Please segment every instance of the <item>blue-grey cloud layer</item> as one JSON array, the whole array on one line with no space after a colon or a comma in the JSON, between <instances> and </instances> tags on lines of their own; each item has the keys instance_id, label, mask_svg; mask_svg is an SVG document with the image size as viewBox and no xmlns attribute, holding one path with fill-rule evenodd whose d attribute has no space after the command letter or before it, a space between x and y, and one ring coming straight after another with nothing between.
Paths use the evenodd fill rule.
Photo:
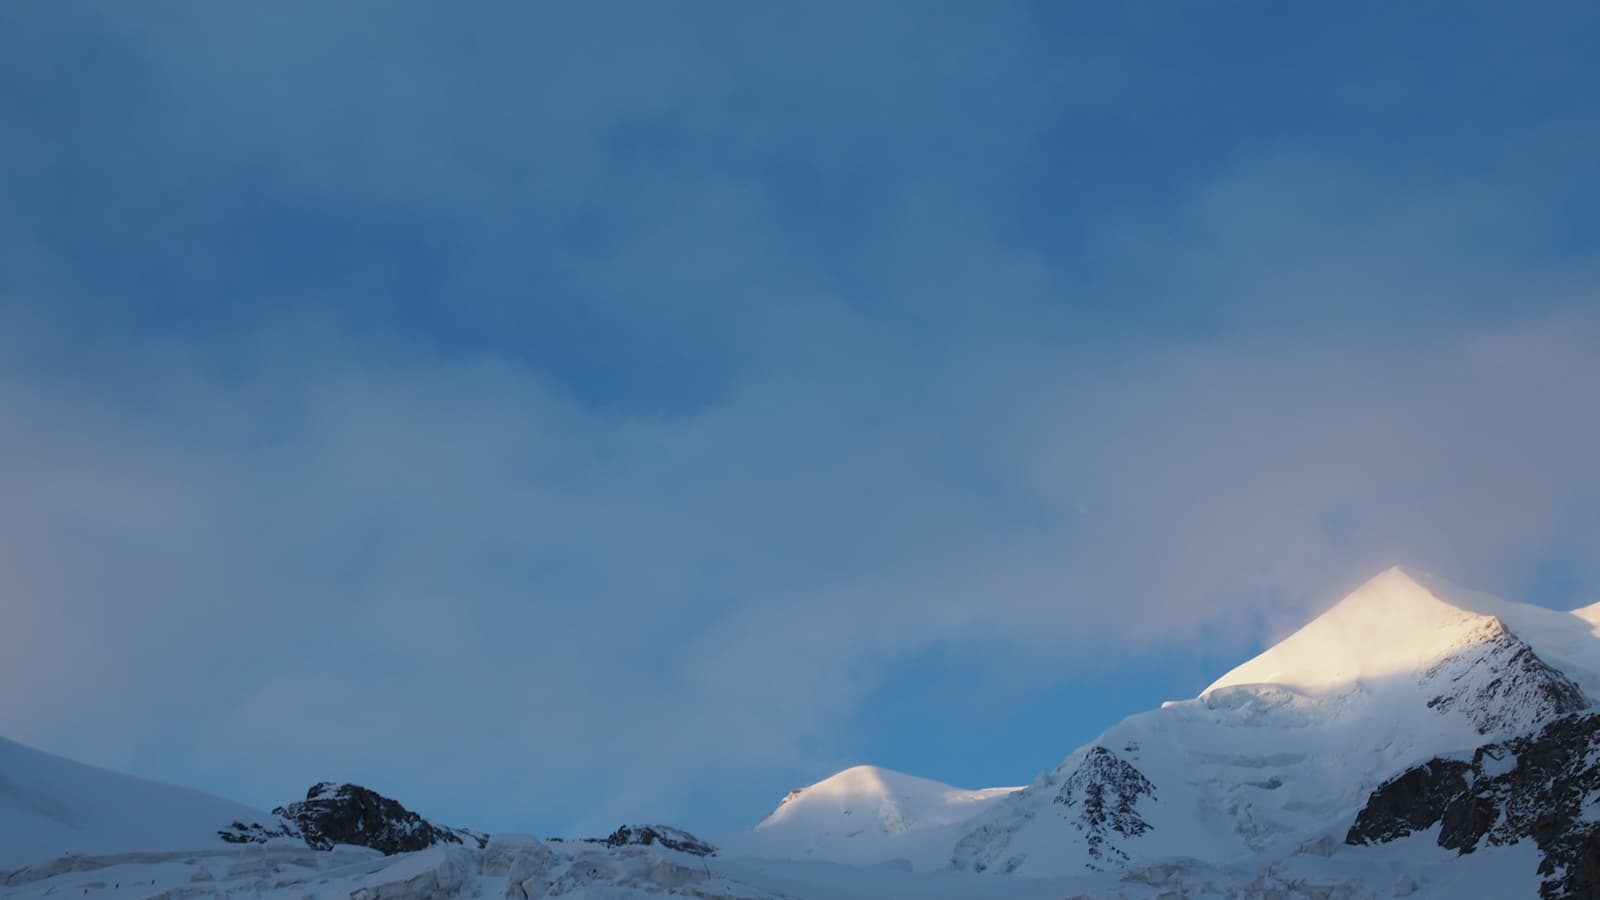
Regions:
<instances>
[{"instance_id":1,"label":"blue-grey cloud layer","mask_svg":"<svg viewBox=\"0 0 1600 900\"><path fill-rule=\"evenodd\" d=\"M1600 587L1600 438L1593 103L1600 80L1577 40L1595 24L1582 6L1497 11L1150 7L1093 15L1055 5L592 6L575 11L389 4L64 6L12 5L0 37L0 450L0 561L10 626L1 636L0 698L8 735L273 802L315 777L360 777L489 827L598 827L623 814L732 824L757 815L774 786L883 742L854 714L896 663L935 647L976 648L1045 681L1072 677L1091 657L1222 630L1243 646L1380 565L1412 561L1484 588L1577 603Z\"/></svg>"}]
</instances>

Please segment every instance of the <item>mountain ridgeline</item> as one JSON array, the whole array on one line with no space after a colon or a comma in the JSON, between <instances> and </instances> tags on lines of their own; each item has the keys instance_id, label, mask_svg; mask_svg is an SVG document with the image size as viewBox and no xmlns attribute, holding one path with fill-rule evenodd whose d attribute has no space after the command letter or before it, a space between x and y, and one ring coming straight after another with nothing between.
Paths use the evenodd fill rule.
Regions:
<instances>
[{"instance_id":1,"label":"mountain ridgeline","mask_svg":"<svg viewBox=\"0 0 1600 900\"><path fill-rule=\"evenodd\" d=\"M705 839L666 825L625 825L604 838L561 842L442 826L375 792L353 784L318 783L300 800L263 813L190 791L127 778L0 741L0 830L0 880L8 896L87 895L105 889L103 872L149 865L150 892L173 898L214 894L402 900L495 894L513 898L588 896L808 897L933 896L1360 900L1379 896L1600 898L1600 606L1562 612L1476 595L1396 569L1382 573L1280 643L1222 676L1199 695L1128 717L1024 786L969 790L872 766L857 766L790 793L753 830Z\"/></svg>"}]
</instances>

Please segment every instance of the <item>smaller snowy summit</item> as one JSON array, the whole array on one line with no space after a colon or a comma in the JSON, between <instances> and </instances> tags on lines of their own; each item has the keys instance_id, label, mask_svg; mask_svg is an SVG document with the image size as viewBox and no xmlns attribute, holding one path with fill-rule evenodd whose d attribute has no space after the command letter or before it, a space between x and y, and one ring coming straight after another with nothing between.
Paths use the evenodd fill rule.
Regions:
<instances>
[{"instance_id":1,"label":"smaller snowy summit","mask_svg":"<svg viewBox=\"0 0 1600 900\"><path fill-rule=\"evenodd\" d=\"M996 801L1019 791L1018 787L966 789L878 767L863 765L846 769L812 785L793 791L748 835L741 836L741 850L751 854L790 858L818 858L839 861L878 862L895 859L904 860L919 869L948 865L948 849L958 827L980 813Z\"/></svg>"},{"instance_id":2,"label":"smaller snowy summit","mask_svg":"<svg viewBox=\"0 0 1600 900\"><path fill-rule=\"evenodd\" d=\"M791 792L756 828L769 830L791 824L805 827L837 825L850 832L876 831L890 836L918 828L963 822L980 810L986 801L1017 791L1017 787L989 788L974 790L958 788L940 782L869 765L859 765L840 772L811 786Z\"/></svg>"}]
</instances>

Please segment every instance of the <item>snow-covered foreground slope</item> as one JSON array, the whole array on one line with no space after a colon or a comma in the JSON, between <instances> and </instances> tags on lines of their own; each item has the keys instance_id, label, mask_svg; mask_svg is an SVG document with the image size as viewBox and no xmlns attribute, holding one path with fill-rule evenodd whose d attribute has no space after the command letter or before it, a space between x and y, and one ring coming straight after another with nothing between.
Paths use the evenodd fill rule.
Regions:
<instances>
[{"instance_id":1,"label":"snow-covered foreground slope","mask_svg":"<svg viewBox=\"0 0 1600 900\"><path fill-rule=\"evenodd\" d=\"M942 868L949 864L949 847L958 833L955 829L1019 787L970 790L873 766L856 766L791 794L750 833L718 838L717 842L729 854L821 859L849 863L902 860L919 870Z\"/></svg>"},{"instance_id":2,"label":"snow-covered foreground slope","mask_svg":"<svg viewBox=\"0 0 1600 900\"><path fill-rule=\"evenodd\" d=\"M526 836L504 835L484 850L448 844L387 857L373 849L341 845L330 851L315 850L298 843L274 843L205 851L73 858L0 877L0 893L7 897L92 896L98 900L132 900L136 898L259 897L295 900L431 900L435 898L487 896L529 900L536 897L633 897L672 893L718 897L768 898L771 893L737 884L708 871L696 857L651 848L548 845Z\"/></svg>"},{"instance_id":3,"label":"snow-covered foreground slope","mask_svg":"<svg viewBox=\"0 0 1600 900\"><path fill-rule=\"evenodd\" d=\"M0 738L0 870L71 852L99 854L135 851L184 850L224 846L217 832L236 820L257 821L269 818L259 810L189 789L140 779L81 764Z\"/></svg>"},{"instance_id":4,"label":"snow-covered foreground slope","mask_svg":"<svg viewBox=\"0 0 1600 900\"><path fill-rule=\"evenodd\" d=\"M921 898L925 900L1060 900L1064 898L1127 898L1131 900L1366 900L1402 896L1414 898L1533 897L1538 886L1538 852L1530 846L1490 847L1462 860L1419 837L1385 847L1355 848L1324 842L1281 857L1222 866L1193 860L1159 861L1120 872L1056 878L997 877L955 870L917 873L899 865L860 866L744 857L704 859L653 846L612 848L585 843L545 843L526 836L496 834L485 849L448 844L386 857L368 848L341 846L327 852L285 842L179 853L147 853L100 857L74 857L0 876L0 896L22 900L69 897L120 900L250 897L265 900L443 900L449 898L636 900L666 896L755 900L874 900L881 898Z\"/></svg>"}]
</instances>

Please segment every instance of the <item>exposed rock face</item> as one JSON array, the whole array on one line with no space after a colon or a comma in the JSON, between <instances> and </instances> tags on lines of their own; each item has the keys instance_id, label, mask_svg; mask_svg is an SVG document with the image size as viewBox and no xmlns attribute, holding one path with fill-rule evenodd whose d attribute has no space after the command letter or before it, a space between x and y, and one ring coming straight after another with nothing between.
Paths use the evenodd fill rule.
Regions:
<instances>
[{"instance_id":1,"label":"exposed rock face","mask_svg":"<svg viewBox=\"0 0 1600 900\"><path fill-rule=\"evenodd\" d=\"M1436 758L1394 777L1374 791L1347 834L1347 844L1372 844L1395 840L1439 825L1438 845L1466 855L1485 843L1494 847L1532 838L1542 852L1540 896L1547 899L1600 897L1600 824L1590 812L1600 798L1600 713L1562 717L1533 735L1478 747L1469 760Z\"/></svg>"},{"instance_id":2,"label":"exposed rock face","mask_svg":"<svg viewBox=\"0 0 1600 900\"><path fill-rule=\"evenodd\" d=\"M1471 638L1473 651L1450 656L1423 673L1423 683L1435 686L1439 692L1428 701L1428 707L1442 713L1456 708L1469 717L1481 736L1521 731L1536 723L1583 710L1591 704L1580 688L1568 677L1539 658L1531 647L1491 617Z\"/></svg>"},{"instance_id":3,"label":"exposed rock face","mask_svg":"<svg viewBox=\"0 0 1600 900\"><path fill-rule=\"evenodd\" d=\"M273 813L298 826L307 844L318 849L330 849L336 844L354 844L379 850L387 855L418 850L443 843L462 844L469 842L480 848L486 845L487 837L463 830L437 826L395 801L358 785L322 782L308 790L306 800L275 809Z\"/></svg>"},{"instance_id":4,"label":"exposed rock face","mask_svg":"<svg viewBox=\"0 0 1600 900\"><path fill-rule=\"evenodd\" d=\"M1112 860L1126 862L1128 854L1109 841L1110 836L1137 837L1149 831L1151 826L1137 813L1136 804L1141 797L1154 797L1155 787L1139 770L1104 747L1092 748L1083 762L1064 782L1053 802L1077 811L1076 823L1085 835L1089 856L1096 861Z\"/></svg>"},{"instance_id":5,"label":"exposed rock face","mask_svg":"<svg viewBox=\"0 0 1600 900\"><path fill-rule=\"evenodd\" d=\"M712 845L683 830L661 825L623 825L602 841L608 846L615 847L632 845L645 846L656 844L669 849L703 857L714 855L717 849Z\"/></svg>"},{"instance_id":6,"label":"exposed rock face","mask_svg":"<svg viewBox=\"0 0 1600 900\"><path fill-rule=\"evenodd\" d=\"M218 835L226 842L235 844L264 843L277 838L303 839L302 835L298 828L288 823L280 822L275 823L276 827L268 826L255 822L247 824L240 821L234 821L229 828L218 831Z\"/></svg>"},{"instance_id":7,"label":"exposed rock face","mask_svg":"<svg viewBox=\"0 0 1600 900\"><path fill-rule=\"evenodd\" d=\"M300 838L311 848L327 850L338 844L358 845L378 850L387 855L415 851L441 844L471 844L481 849L487 845L487 836L472 831L435 825L391 799L358 785L322 782L309 789L305 799L272 810L280 820L272 825L234 822L230 828L218 832L222 839L231 843L262 843L275 838Z\"/></svg>"},{"instance_id":8,"label":"exposed rock face","mask_svg":"<svg viewBox=\"0 0 1600 900\"><path fill-rule=\"evenodd\" d=\"M1138 838L1153 828L1136 808L1141 798L1156 798L1155 786L1140 770L1104 746L1093 746L1073 757L1058 770L1011 797L997 815L977 825L957 842L950 857L953 867L980 872L1012 873L1027 861L1027 854L1011 852L1012 837L1031 822L1037 813L1033 799L1053 790L1052 805L1082 836L1088 858L1085 867L1102 871L1103 865L1122 866L1131 858L1116 839Z\"/></svg>"}]
</instances>

